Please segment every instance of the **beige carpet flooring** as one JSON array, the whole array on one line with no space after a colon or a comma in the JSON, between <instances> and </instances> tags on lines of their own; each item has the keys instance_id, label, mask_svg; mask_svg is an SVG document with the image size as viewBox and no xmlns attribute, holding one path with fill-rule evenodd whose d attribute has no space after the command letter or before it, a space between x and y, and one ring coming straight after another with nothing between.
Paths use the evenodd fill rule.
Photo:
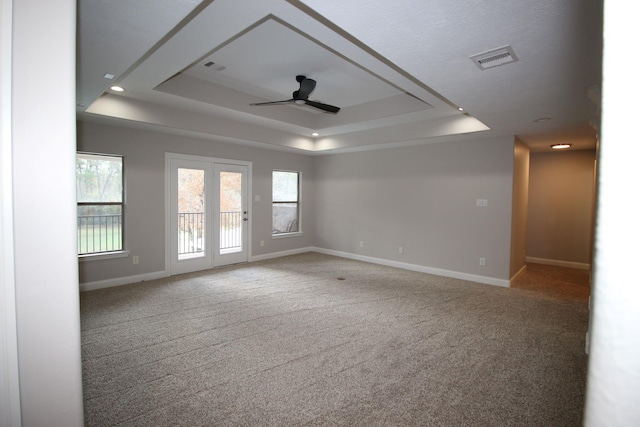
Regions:
<instances>
[{"instance_id":1,"label":"beige carpet flooring","mask_svg":"<svg viewBox=\"0 0 640 427\"><path fill-rule=\"evenodd\" d=\"M85 420L87 426L540 426L579 426L582 422L587 357L584 350L588 318L588 273L531 264L512 289L502 288L310 253L95 291L81 293L82 344Z\"/></svg>"}]
</instances>

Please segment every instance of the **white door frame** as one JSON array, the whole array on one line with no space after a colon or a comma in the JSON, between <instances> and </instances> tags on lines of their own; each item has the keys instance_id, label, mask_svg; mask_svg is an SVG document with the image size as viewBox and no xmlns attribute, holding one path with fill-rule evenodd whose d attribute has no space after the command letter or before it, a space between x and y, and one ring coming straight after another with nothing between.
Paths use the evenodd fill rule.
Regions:
<instances>
[{"instance_id":1,"label":"white door frame","mask_svg":"<svg viewBox=\"0 0 640 427\"><path fill-rule=\"evenodd\" d=\"M247 195L247 204L248 218L246 232L246 242L247 260L251 259L252 253L251 241L252 229L251 213L252 187L252 162L231 159L227 159L167 152L165 155L165 271L170 275L181 273L172 268L172 232L171 211L172 207L171 194L171 174L172 162L181 162L210 163L212 171L215 164L237 165L246 167L247 173L246 189ZM203 268L211 268L217 265L214 258L210 266ZM215 181L213 185L219 185ZM214 239L211 241L216 241L219 239Z\"/></svg>"}]
</instances>

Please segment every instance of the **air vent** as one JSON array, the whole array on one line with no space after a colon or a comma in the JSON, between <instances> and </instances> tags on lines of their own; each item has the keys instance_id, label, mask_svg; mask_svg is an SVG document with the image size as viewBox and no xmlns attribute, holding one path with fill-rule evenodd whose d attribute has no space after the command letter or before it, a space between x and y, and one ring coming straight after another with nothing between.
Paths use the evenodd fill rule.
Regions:
<instances>
[{"instance_id":1,"label":"air vent","mask_svg":"<svg viewBox=\"0 0 640 427\"><path fill-rule=\"evenodd\" d=\"M204 64L202 64L206 67L211 67L215 66L215 70L220 71L222 71L226 69L226 66L221 66L223 65L214 66L216 65L215 62L211 61L209 61Z\"/></svg>"},{"instance_id":2,"label":"air vent","mask_svg":"<svg viewBox=\"0 0 640 427\"><path fill-rule=\"evenodd\" d=\"M482 70L518 61L518 59L511 46L506 46L495 49L471 56L470 59Z\"/></svg>"}]
</instances>

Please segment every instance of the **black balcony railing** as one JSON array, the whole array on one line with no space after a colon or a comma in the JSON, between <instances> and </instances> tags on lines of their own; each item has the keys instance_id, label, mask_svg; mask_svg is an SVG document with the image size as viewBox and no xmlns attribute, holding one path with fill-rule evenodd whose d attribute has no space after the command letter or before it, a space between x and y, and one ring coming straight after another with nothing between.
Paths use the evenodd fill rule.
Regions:
<instances>
[{"instance_id":1,"label":"black balcony railing","mask_svg":"<svg viewBox=\"0 0 640 427\"><path fill-rule=\"evenodd\" d=\"M180 212L178 216L179 243L178 254L181 255L196 254L204 252L205 244L205 213L200 213ZM241 248L242 244L242 215L240 211L220 212L220 250L230 250Z\"/></svg>"},{"instance_id":2,"label":"black balcony railing","mask_svg":"<svg viewBox=\"0 0 640 427\"><path fill-rule=\"evenodd\" d=\"M220 212L220 250L228 250L241 248L242 244L242 213L239 211L232 211L228 212Z\"/></svg>"},{"instance_id":3,"label":"black balcony railing","mask_svg":"<svg viewBox=\"0 0 640 427\"><path fill-rule=\"evenodd\" d=\"M195 254L204 252L204 241L205 221L204 213L200 213L178 212L178 255L191 254Z\"/></svg>"},{"instance_id":4,"label":"black balcony railing","mask_svg":"<svg viewBox=\"0 0 640 427\"><path fill-rule=\"evenodd\" d=\"M119 251L123 249L122 228L122 215L118 214L110 214L108 215L79 215L77 219L78 221L77 233L78 247L78 254L82 255L95 253L106 252Z\"/></svg>"},{"instance_id":5,"label":"black balcony railing","mask_svg":"<svg viewBox=\"0 0 640 427\"><path fill-rule=\"evenodd\" d=\"M123 250L122 215L117 214L109 215L88 215L78 216L77 238L79 255L103 252L119 251ZM205 213L180 212L178 216L178 255L204 253L205 225ZM220 212L220 250L227 250L242 248L242 215L240 211Z\"/></svg>"}]
</instances>

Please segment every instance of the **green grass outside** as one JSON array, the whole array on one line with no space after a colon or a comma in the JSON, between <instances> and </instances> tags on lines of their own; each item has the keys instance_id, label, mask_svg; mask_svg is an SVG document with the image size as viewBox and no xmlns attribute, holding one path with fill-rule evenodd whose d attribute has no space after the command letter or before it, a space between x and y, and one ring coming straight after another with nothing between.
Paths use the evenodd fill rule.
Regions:
<instances>
[{"instance_id":1,"label":"green grass outside","mask_svg":"<svg viewBox=\"0 0 640 427\"><path fill-rule=\"evenodd\" d=\"M78 254L83 254L114 251L122 250L122 232L121 227L105 226L95 229L88 229L82 228L78 229Z\"/></svg>"}]
</instances>

